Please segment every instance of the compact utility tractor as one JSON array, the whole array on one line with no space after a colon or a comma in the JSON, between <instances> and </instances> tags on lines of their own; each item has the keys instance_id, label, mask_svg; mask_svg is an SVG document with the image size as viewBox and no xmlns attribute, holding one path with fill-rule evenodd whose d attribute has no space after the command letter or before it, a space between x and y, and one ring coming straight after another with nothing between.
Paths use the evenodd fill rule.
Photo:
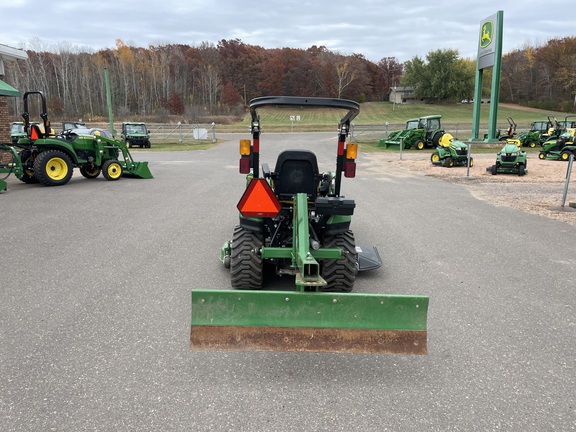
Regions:
<instances>
[{"instance_id":1,"label":"compact utility tractor","mask_svg":"<svg viewBox=\"0 0 576 432\"><path fill-rule=\"evenodd\" d=\"M77 167L85 178L92 179L98 177L101 172L107 180L118 180L122 175L148 179L152 177L147 162L135 162L124 143L101 135L79 134L80 129L68 130L55 135L52 130L46 109L46 100L43 93L35 91L24 93L24 126L25 136L12 145L0 144L0 152L4 161L0 164L0 173L12 173L24 183L39 183L49 186L59 186L68 183L73 173L73 168ZM39 95L41 103L41 122L37 123L30 122L29 99L30 95Z\"/></svg>"},{"instance_id":2,"label":"compact utility tractor","mask_svg":"<svg viewBox=\"0 0 576 432\"><path fill-rule=\"evenodd\" d=\"M440 139L438 146L431 156L431 160L432 164L447 167L459 166L468 164L468 146L461 141L456 139L449 133L444 133ZM470 157L469 162L469 166L472 167L474 163L473 157Z\"/></svg>"},{"instance_id":3,"label":"compact utility tractor","mask_svg":"<svg viewBox=\"0 0 576 432\"><path fill-rule=\"evenodd\" d=\"M527 156L526 151L521 150L520 145L513 142L507 142L499 153L498 151L496 162L493 165L486 169L493 175L500 173L516 174L520 176L527 174Z\"/></svg>"},{"instance_id":4,"label":"compact utility tractor","mask_svg":"<svg viewBox=\"0 0 576 432\"><path fill-rule=\"evenodd\" d=\"M413 147L418 150L426 148L431 148L437 146L440 138L445 132L441 127L441 115L431 115L407 120L405 130L398 130L391 132L386 140L380 140L379 145L388 148L399 148L402 142L402 149L409 149Z\"/></svg>"},{"instance_id":5,"label":"compact utility tractor","mask_svg":"<svg viewBox=\"0 0 576 432\"><path fill-rule=\"evenodd\" d=\"M232 239L222 245L220 258L226 268L230 269L232 290L192 290L190 348L195 349L221 349L328 352L426 354L426 327L428 300L426 296L352 293L357 271L377 269L382 262L375 247L358 247L350 224L356 205L354 200L341 194L342 179L356 177L357 144L348 141L351 120L360 112L357 102L341 99L273 96L254 99L250 103L252 140L240 140L239 172L246 175L246 188L238 203L239 221L234 229ZM347 111L339 122L335 172L319 172L315 153L310 150L288 149L280 152L273 170L265 163L260 169L260 117L257 110L265 106L303 108L334 108ZM294 276L294 290L272 291L264 283L275 275L264 268L275 269L276 274Z\"/></svg>"},{"instance_id":6,"label":"compact utility tractor","mask_svg":"<svg viewBox=\"0 0 576 432\"><path fill-rule=\"evenodd\" d=\"M549 119L544 121L536 121L531 123L531 127L529 131L525 131L521 132L515 137L507 139L507 142L513 144L517 145L519 147L525 147L534 148L539 145L543 143L547 137L548 131L551 128L552 124Z\"/></svg>"}]
</instances>

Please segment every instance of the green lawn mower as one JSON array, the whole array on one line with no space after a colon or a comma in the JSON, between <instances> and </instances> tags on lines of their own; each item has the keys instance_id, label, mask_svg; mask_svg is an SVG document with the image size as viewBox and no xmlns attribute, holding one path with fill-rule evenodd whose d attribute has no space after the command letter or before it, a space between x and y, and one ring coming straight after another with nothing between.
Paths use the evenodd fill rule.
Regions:
<instances>
[{"instance_id":1,"label":"green lawn mower","mask_svg":"<svg viewBox=\"0 0 576 432\"><path fill-rule=\"evenodd\" d=\"M468 145L459 140L455 139L450 133L444 133L439 141L439 144L431 156L431 160L432 164L447 167L460 166L468 164ZM473 157L470 157L469 161L469 166L472 167L474 163Z\"/></svg>"},{"instance_id":2,"label":"green lawn mower","mask_svg":"<svg viewBox=\"0 0 576 432\"><path fill-rule=\"evenodd\" d=\"M508 142L497 155L497 158L495 164L486 169L493 175L500 173L516 174L520 176L527 174L527 155L526 151L521 150L518 144Z\"/></svg>"},{"instance_id":3,"label":"green lawn mower","mask_svg":"<svg viewBox=\"0 0 576 432\"><path fill-rule=\"evenodd\" d=\"M576 146L574 143L574 137L571 132L564 132L557 138L551 138L544 143L539 154L539 159L543 160L546 159L568 161L571 155L576 155Z\"/></svg>"}]
</instances>

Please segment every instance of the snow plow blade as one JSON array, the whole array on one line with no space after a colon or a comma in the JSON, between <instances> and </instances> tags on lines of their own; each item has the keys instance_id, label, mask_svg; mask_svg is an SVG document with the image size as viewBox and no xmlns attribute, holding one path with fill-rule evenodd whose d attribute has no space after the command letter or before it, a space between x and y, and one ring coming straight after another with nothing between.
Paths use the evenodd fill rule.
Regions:
<instances>
[{"instance_id":1,"label":"snow plow blade","mask_svg":"<svg viewBox=\"0 0 576 432\"><path fill-rule=\"evenodd\" d=\"M193 290L191 298L191 321L190 350L246 350L303 352L405 354L427 355L427 322L428 296L284 291L261 291Z\"/></svg>"}]
</instances>

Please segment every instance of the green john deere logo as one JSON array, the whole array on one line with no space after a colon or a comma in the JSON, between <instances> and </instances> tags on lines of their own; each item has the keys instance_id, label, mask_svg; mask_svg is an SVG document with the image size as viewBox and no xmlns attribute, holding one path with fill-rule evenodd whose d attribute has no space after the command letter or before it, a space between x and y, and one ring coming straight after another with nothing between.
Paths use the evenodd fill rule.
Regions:
<instances>
[{"instance_id":1,"label":"green john deere logo","mask_svg":"<svg viewBox=\"0 0 576 432\"><path fill-rule=\"evenodd\" d=\"M494 30L492 21L487 21L482 25L480 41L480 46L481 48L485 48L491 44L493 38L493 34Z\"/></svg>"}]
</instances>

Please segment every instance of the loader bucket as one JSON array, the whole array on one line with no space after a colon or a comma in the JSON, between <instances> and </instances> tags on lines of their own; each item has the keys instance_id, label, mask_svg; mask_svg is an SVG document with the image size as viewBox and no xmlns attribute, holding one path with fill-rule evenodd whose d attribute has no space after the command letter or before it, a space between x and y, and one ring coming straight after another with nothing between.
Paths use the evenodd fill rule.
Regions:
<instances>
[{"instance_id":1,"label":"loader bucket","mask_svg":"<svg viewBox=\"0 0 576 432\"><path fill-rule=\"evenodd\" d=\"M288 291L260 291L192 290L190 350L249 350L303 352L406 354L427 354L427 320L428 296L416 296Z\"/></svg>"},{"instance_id":2,"label":"loader bucket","mask_svg":"<svg viewBox=\"0 0 576 432\"><path fill-rule=\"evenodd\" d=\"M127 164L123 171L123 176L129 177L133 177L145 179L152 179L153 177L148 167L148 162L134 162L131 164Z\"/></svg>"}]
</instances>

